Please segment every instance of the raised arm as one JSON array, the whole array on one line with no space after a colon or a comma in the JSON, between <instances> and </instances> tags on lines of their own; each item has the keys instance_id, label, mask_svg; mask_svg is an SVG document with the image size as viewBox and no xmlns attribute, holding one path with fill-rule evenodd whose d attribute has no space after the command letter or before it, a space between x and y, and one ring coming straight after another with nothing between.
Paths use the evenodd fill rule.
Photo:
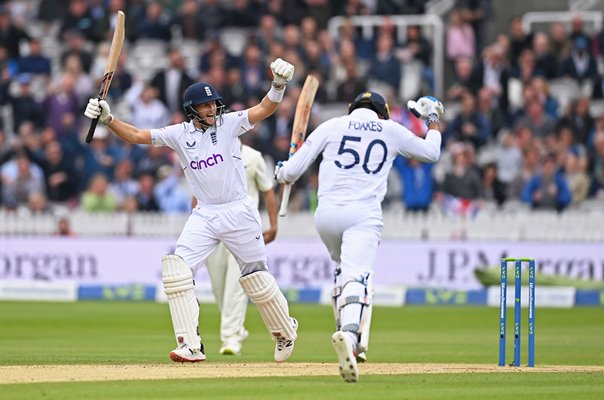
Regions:
<instances>
[{"instance_id":1,"label":"raised arm","mask_svg":"<svg viewBox=\"0 0 604 400\"><path fill-rule=\"evenodd\" d=\"M99 116L99 121L109 128L124 141L134 144L151 144L151 131L147 129L143 130L115 118L111 113L109 105L105 100L99 100L95 98L90 98L85 111L85 116L91 119L95 119Z\"/></svg>"},{"instance_id":2,"label":"raised arm","mask_svg":"<svg viewBox=\"0 0 604 400\"><path fill-rule=\"evenodd\" d=\"M252 125L267 118L275 112L279 103L281 102L285 91L286 84L293 78L294 70L294 66L278 57L270 66L273 74L273 80L271 88L267 94L258 105L251 107L248 111L248 117L249 121Z\"/></svg>"}]
</instances>

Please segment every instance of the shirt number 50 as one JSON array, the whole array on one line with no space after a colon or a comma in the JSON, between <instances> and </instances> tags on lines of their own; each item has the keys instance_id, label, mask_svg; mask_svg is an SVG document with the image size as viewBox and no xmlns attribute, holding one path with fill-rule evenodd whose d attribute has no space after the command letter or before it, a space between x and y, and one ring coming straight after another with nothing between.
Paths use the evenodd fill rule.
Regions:
<instances>
[{"instance_id":1,"label":"shirt number 50","mask_svg":"<svg viewBox=\"0 0 604 400\"><path fill-rule=\"evenodd\" d=\"M387 154L387 147L384 141L377 139L375 139L369 143L366 149L363 160L362 169L368 174L377 174L382 168L386 160ZM349 136L343 136L338 152L338 154L351 154L354 159L353 163L346 165L342 164L340 161L336 160L335 163L338 168L345 169L349 169L360 163L361 158L358 151L352 148L346 146L346 141L361 142L361 137ZM382 159L374 170L370 170L368 166L371 152L375 146L381 146L383 150L383 154Z\"/></svg>"}]
</instances>

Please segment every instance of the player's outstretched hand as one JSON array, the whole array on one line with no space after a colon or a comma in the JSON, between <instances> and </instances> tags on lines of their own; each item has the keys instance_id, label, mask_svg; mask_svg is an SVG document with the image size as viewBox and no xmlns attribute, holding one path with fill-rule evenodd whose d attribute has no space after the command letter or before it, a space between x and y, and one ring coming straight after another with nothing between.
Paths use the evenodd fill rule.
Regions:
<instances>
[{"instance_id":1,"label":"player's outstretched hand","mask_svg":"<svg viewBox=\"0 0 604 400\"><path fill-rule=\"evenodd\" d=\"M425 121L431 120L432 121L437 121L444 117L445 113L444 107L442 103L437 99L431 96L425 96L418 99L417 101L409 100L407 104L408 109L417 117Z\"/></svg>"},{"instance_id":2,"label":"player's outstretched hand","mask_svg":"<svg viewBox=\"0 0 604 400\"><path fill-rule=\"evenodd\" d=\"M84 113L85 116L91 119L95 119L99 116L99 122L106 124L110 122L111 113L109 104L104 100L100 100L96 98L90 98Z\"/></svg>"},{"instance_id":3,"label":"player's outstretched hand","mask_svg":"<svg viewBox=\"0 0 604 400\"><path fill-rule=\"evenodd\" d=\"M274 178L280 183L289 183L283 178L281 168L282 170L283 165L283 161L278 161L275 166L274 173Z\"/></svg>"},{"instance_id":4,"label":"player's outstretched hand","mask_svg":"<svg viewBox=\"0 0 604 400\"><path fill-rule=\"evenodd\" d=\"M270 64L273 76L274 83L281 85L285 84L290 81L293 77L294 73L294 66L280 58L278 58Z\"/></svg>"}]
</instances>

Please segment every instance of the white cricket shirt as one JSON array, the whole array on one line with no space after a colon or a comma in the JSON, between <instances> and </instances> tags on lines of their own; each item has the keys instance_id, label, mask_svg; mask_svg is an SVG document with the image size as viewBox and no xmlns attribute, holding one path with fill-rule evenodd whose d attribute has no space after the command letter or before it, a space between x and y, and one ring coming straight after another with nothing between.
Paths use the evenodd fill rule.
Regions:
<instances>
[{"instance_id":1,"label":"white cricket shirt","mask_svg":"<svg viewBox=\"0 0 604 400\"><path fill-rule=\"evenodd\" d=\"M204 132L197 130L192 122L185 122L157 129L151 129L152 144L157 147L168 146L174 150L183 169L185 177L191 191L201 204L219 205L243 199L247 196L247 186L246 175L241 153L241 144L238 136L255 127L249 122L247 110L224 114L222 125L210 127Z\"/></svg>"},{"instance_id":2,"label":"white cricket shirt","mask_svg":"<svg viewBox=\"0 0 604 400\"><path fill-rule=\"evenodd\" d=\"M308 168L321 152L323 157L319 169L319 183L318 194L319 204L345 205L355 201L360 202L383 201L387 188L387 178L395 157L399 154L425 162L437 162L440 156L441 136L437 130L429 130L423 140L395 121L379 119L375 111L362 108L355 110L349 115L333 118L319 125L308 137L305 142L292 158L284 163L282 173L285 180L293 183Z\"/></svg>"}]
</instances>

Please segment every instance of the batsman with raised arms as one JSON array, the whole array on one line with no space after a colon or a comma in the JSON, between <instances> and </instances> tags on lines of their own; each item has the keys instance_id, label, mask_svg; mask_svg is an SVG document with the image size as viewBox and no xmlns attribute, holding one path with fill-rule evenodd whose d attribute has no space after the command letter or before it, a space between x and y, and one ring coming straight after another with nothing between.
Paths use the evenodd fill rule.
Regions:
<instances>
[{"instance_id":1,"label":"batsman with raised arms","mask_svg":"<svg viewBox=\"0 0 604 400\"><path fill-rule=\"evenodd\" d=\"M277 362L286 361L292 353L297 335L297 321L289 315L288 303L268 269L266 251L260 217L253 200L248 196L245 170L241 155L240 136L274 113L283 96L286 84L293 78L294 66L278 57L270 66L273 74L271 89L259 104L241 112L225 113L222 99L213 86L204 82L192 84L184 94L183 107L190 121L157 129L140 129L113 117L106 101L91 98L84 113L89 119L97 118L126 142L170 147L176 152L187 182L198 203L189 217L177 242L175 253L162 257L162 278L170 309L177 346L169 355L174 362L198 362L206 359L198 328L199 305L195 295L193 278L196 272L221 241L234 256L241 270L240 285L247 296L255 303L268 330L276 343L274 357Z\"/></svg>"},{"instance_id":2,"label":"batsman with raised arms","mask_svg":"<svg viewBox=\"0 0 604 400\"><path fill-rule=\"evenodd\" d=\"M302 146L288 161L278 163L275 169L275 178L281 183L290 183L296 181L321 153L322 159L319 169L318 206L315 215L315 224L321 238L335 263L334 284L332 299L337 330L332 336L332 344L337 354L342 377L348 382L356 382L359 376L357 361L364 361L368 346L373 295L372 276L383 224L381 203L387 190L387 178L395 157L399 154L425 162L435 163L440 158L441 135L439 131L439 120L444 116L444 108L441 102L432 97L423 97L417 101L410 101L407 106L416 116L424 120L429 129L424 139L420 138L403 126L389 119L388 106L382 96L373 92L365 92L358 95L349 106L349 115L333 118L321 124L311 133Z\"/></svg>"}]
</instances>

